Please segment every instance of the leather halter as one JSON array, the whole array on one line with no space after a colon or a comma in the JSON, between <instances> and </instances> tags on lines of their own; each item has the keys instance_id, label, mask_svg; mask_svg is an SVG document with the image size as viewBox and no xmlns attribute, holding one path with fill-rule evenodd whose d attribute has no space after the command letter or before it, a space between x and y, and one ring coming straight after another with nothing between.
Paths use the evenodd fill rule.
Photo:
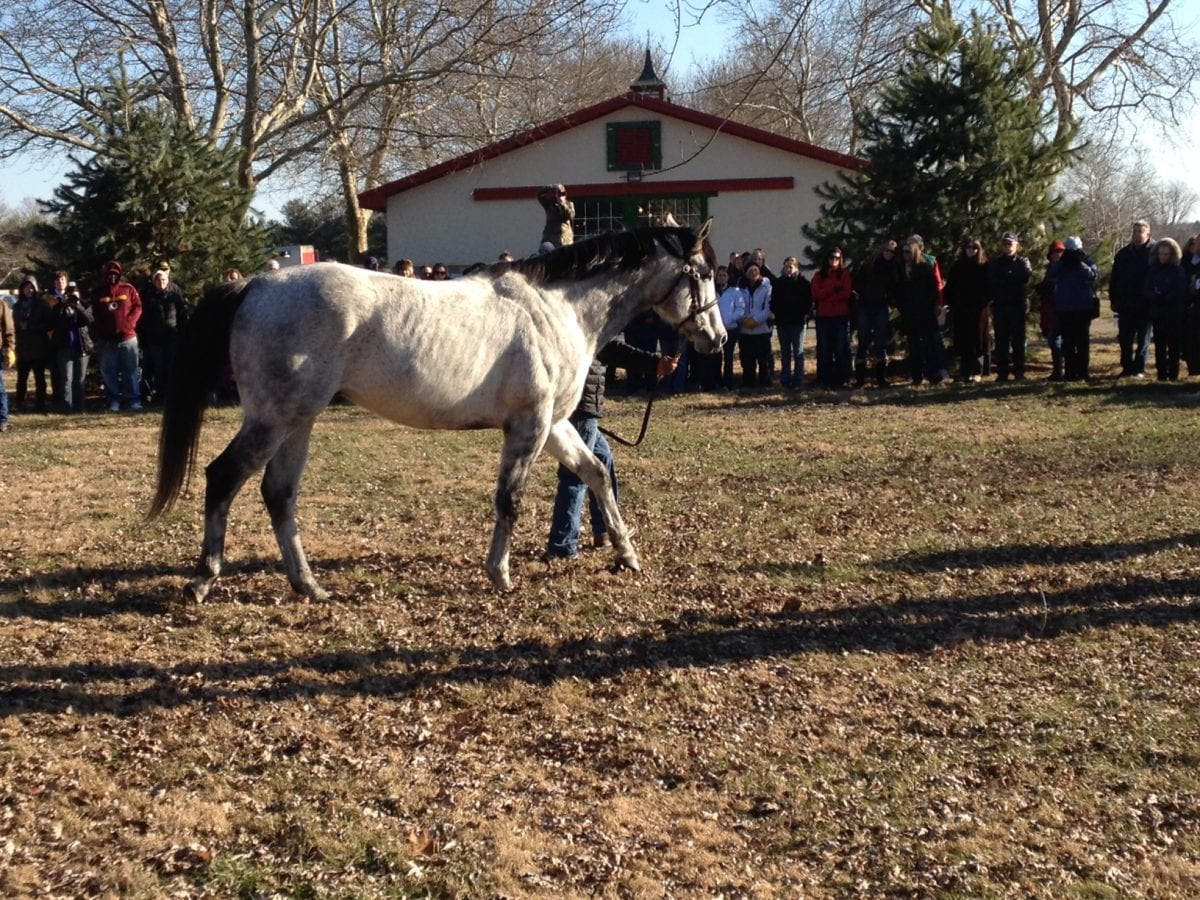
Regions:
<instances>
[{"instance_id":1,"label":"leather halter","mask_svg":"<svg viewBox=\"0 0 1200 900\"><path fill-rule=\"evenodd\" d=\"M693 321L700 315L716 306L718 302L717 298L706 304L701 302L700 293L700 285L703 277L690 263L685 265L677 277L666 292L662 300L656 306L666 302L677 289L681 281L686 278L690 279L689 291L690 297L689 313L674 327L678 329Z\"/></svg>"}]
</instances>

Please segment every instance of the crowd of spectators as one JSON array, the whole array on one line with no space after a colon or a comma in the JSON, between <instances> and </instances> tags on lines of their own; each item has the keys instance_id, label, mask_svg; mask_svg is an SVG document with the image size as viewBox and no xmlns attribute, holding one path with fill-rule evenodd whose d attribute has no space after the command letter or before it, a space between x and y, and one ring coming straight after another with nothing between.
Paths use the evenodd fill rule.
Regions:
<instances>
[{"instance_id":1,"label":"crowd of spectators","mask_svg":"<svg viewBox=\"0 0 1200 900\"><path fill-rule=\"evenodd\" d=\"M166 391L186 307L180 288L172 281L169 262L160 262L141 291L126 279L122 263L112 259L102 266L96 290L84 294L67 271L56 271L49 289L41 290L34 275L23 275L12 309L4 302L0 324L0 344L4 350L3 368L16 368L16 382L11 411L79 413L86 409L86 377L91 360L98 360L104 405L109 411L142 410L145 402L160 402ZM7 392L0 382L0 432L8 429L10 408ZM32 407L27 403L30 378L34 387Z\"/></svg>"},{"instance_id":2,"label":"crowd of spectators","mask_svg":"<svg viewBox=\"0 0 1200 900\"><path fill-rule=\"evenodd\" d=\"M850 265L841 247L830 248L810 277L803 275L797 257L787 257L776 275L761 249L733 254L714 272L720 311L731 338L722 356L688 355L671 327L650 312L627 325L623 339L637 349L685 357L664 388L669 391L733 389L737 384L734 360L739 358L742 388L773 387L778 360L779 386L793 391L806 387L808 323L815 323L816 383L825 389L889 385L889 357L899 357L912 385L946 383L954 372L963 383L1025 379L1030 297L1035 303L1036 320L1051 355L1050 380L1087 380L1090 376L1090 327L1101 311L1097 266L1076 236L1052 243L1043 264L1023 256L1019 235L1006 232L990 255L984 239L965 240L944 275L920 235L882 240L869 256ZM186 307L166 260L160 263L141 290L125 278L119 260L104 264L98 289L84 297L67 271L57 272L44 292L33 275L23 276L13 306L0 303L0 368L17 369L13 411L81 413L86 408L85 379L91 360L98 359L105 408L114 412L163 400ZM1114 256L1107 292L1119 332L1121 377L1145 378L1150 348L1154 347L1154 372L1159 380L1177 380L1184 362L1189 375L1200 374L1200 234L1181 247L1171 237L1153 241L1147 221L1134 221L1129 240ZM417 266L406 257L395 262L393 274L436 281L452 277L445 263ZM650 387L654 373L628 371L624 387L631 392ZM8 428L9 399L0 381L0 432ZM565 197L547 193L546 205L555 210ZM381 261L368 255L362 265L379 271Z\"/></svg>"},{"instance_id":3,"label":"crowd of spectators","mask_svg":"<svg viewBox=\"0 0 1200 900\"><path fill-rule=\"evenodd\" d=\"M1090 324L1100 315L1099 269L1077 236L1053 242L1043 264L1024 256L1019 234L1001 234L991 255L984 239L966 239L945 272L919 235L882 240L868 257L850 266L841 247L829 248L810 278L801 273L796 257L787 257L778 276L769 267L762 249L733 254L715 273L720 310L731 339L721 360L695 356L684 362L668 390L719 390L772 387L779 362L779 387L796 390L806 387L806 346L810 321L815 327L816 385L828 389L890 385L889 358L895 359L911 384L939 384L956 378L967 383L1021 381L1025 379L1031 305L1051 357L1050 381L1090 380ZM1135 221L1129 242L1115 254L1108 293L1121 344L1121 377L1143 378L1150 346L1155 347L1155 373L1160 380L1178 380L1182 359L1190 375L1200 374L1200 234L1181 247L1172 239L1151 240L1149 224ZM626 341L643 348L674 352L671 330L650 313L625 330ZM646 385L632 374L626 386L635 391ZM734 356L740 357L741 380L735 378Z\"/></svg>"}]
</instances>

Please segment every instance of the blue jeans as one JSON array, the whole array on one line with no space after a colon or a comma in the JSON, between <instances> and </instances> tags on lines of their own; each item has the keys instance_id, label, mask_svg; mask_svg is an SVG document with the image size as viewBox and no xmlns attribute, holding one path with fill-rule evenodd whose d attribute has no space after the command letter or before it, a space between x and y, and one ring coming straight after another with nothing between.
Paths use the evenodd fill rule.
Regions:
<instances>
[{"instance_id":1,"label":"blue jeans","mask_svg":"<svg viewBox=\"0 0 1200 900\"><path fill-rule=\"evenodd\" d=\"M799 324L776 324L780 344L781 362L781 385L785 387L803 387L805 378L805 351L804 347L807 329L807 321ZM793 376L793 359L796 363Z\"/></svg>"},{"instance_id":2,"label":"blue jeans","mask_svg":"<svg viewBox=\"0 0 1200 900\"><path fill-rule=\"evenodd\" d=\"M597 499L573 472L560 465L558 469L558 481L547 548L547 555L558 558L571 558L578 555L584 497L588 497L593 536L597 537L608 533ZM614 495L618 493L615 465L610 445L599 429L599 419L594 416L572 416L571 422L588 448L607 469Z\"/></svg>"},{"instance_id":3,"label":"blue jeans","mask_svg":"<svg viewBox=\"0 0 1200 900\"><path fill-rule=\"evenodd\" d=\"M885 306L875 308L861 308L857 315L858 342L856 358L858 364L865 365L871 350L877 363L881 365L886 362L886 352L889 335L889 309Z\"/></svg>"},{"instance_id":4,"label":"blue jeans","mask_svg":"<svg viewBox=\"0 0 1200 900\"><path fill-rule=\"evenodd\" d=\"M1145 370L1150 346L1154 338L1154 324L1144 311L1122 311L1117 314L1118 324L1118 338L1120 349L1122 372L1131 375L1142 374Z\"/></svg>"},{"instance_id":5,"label":"blue jeans","mask_svg":"<svg viewBox=\"0 0 1200 900\"><path fill-rule=\"evenodd\" d=\"M129 405L140 404L140 380L138 370L138 345L136 337L121 342L111 341L103 342L100 353L101 357L100 361L101 373L105 388L106 400L110 406L123 403Z\"/></svg>"},{"instance_id":6,"label":"blue jeans","mask_svg":"<svg viewBox=\"0 0 1200 900\"><path fill-rule=\"evenodd\" d=\"M89 357L85 354L75 357L70 349L58 349L56 356L56 366L63 391L63 405L66 412L84 412L86 398L84 385Z\"/></svg>"},{"instance_id":7,"label":"blue jeans","mask_svg":"<svg viewBox=\"0 0 1200 900\"><path fill-rule=\"evenodd\" d=\"M821 384L831 387L842 387L849 379L851 370L850 351L850 333L849 316L817 317L818 378Z\"/></svg>"}]
</instances>

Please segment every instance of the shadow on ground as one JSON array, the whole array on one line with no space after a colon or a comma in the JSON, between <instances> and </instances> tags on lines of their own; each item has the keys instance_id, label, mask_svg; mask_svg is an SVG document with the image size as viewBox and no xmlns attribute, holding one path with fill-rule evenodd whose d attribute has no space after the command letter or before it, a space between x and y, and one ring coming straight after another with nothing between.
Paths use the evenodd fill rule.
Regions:
<instances>
[{"instance_id":1,"label":"shadow on ground","mask_svg":"<svg viewBox=\"0 0 1200 900\"><path fill-rule=\"evenodd\" d=\"M686 612L644 625L639 632L545 641L529 639L481 646L469 644L426 648L385 647L368 651L324 652L283 658L187 659L167 666L134 661L0 666L0 716L34 713L127 714L230 699L274 702L321 695L402 697L420 689L446 684L520 681L546 685L562 678L594 681L665 668L713 667L813 653L857 652L919 654L968 641L1005 641L1043 639L1088 630L1134 624L1155 629L1200 619L1200 578L1132 577L1047 593L1031 590L948 598L935 596L740 616L716 616Z\"/></svg>"}]
</instances>

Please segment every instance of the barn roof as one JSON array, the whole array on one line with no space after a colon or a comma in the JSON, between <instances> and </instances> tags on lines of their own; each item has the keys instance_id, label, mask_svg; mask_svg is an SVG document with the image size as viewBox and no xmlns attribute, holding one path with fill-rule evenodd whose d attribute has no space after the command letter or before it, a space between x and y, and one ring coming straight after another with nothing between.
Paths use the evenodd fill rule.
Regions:
<instances>
[{"instance_id":1,"label":"barn roof","mask_svg":"<svg viewBox=\"0 0 1200 900\"><path fill-rule=\"evenodd\" d=\"M859 170L867 164L862 159L652 97L630 91L544 123L505 139L364 192L359 195L359 204L366 209L385 211L388 198L456 172L468 169L492 159L600 118L627 107L635 107L702 127L851 170Z\"/></svg>"}]
</instances>

